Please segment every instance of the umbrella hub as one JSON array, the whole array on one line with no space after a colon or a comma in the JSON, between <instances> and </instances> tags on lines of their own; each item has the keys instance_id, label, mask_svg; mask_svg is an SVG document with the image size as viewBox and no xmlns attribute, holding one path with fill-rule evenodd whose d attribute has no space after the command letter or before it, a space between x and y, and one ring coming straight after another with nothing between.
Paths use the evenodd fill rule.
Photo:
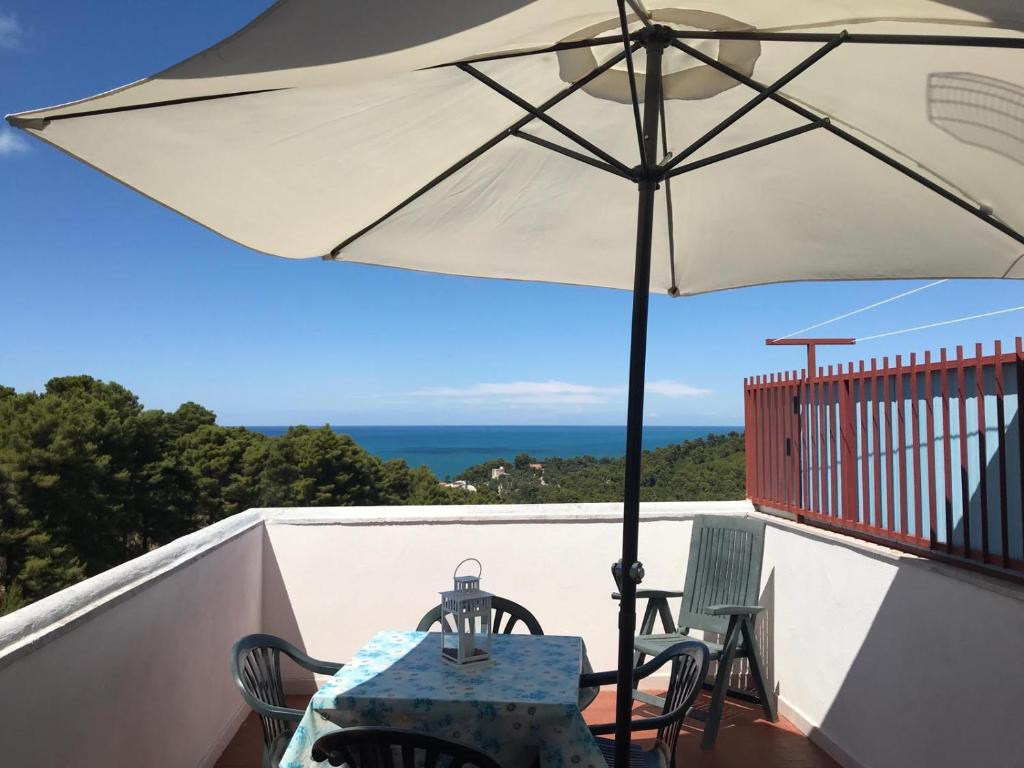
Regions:
<instances>
[{"instance_id":1,"label":"umbrella hub","mask_svg":"<svg viewBox=\"0 0 1024 768\"><path fill-rule=\"evenodd\" d=\"M653 47L657 47L663 50L669 45L673 38L674 30L666 25L654 24L642 28L631 35L632 38L642 43L645 48L649 50Z\"/></svg>"}]
</instances>

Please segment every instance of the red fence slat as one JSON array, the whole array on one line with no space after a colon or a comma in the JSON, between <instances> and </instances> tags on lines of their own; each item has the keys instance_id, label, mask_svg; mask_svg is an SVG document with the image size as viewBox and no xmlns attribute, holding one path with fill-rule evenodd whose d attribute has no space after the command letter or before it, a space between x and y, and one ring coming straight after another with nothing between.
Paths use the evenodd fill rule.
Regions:
<instances>
[{"instance_id":1,"label":"red fence slat","mask_svg":"<svg viewBox=\"0 0 1024 768\"><path fill-rule=\"evenodd\" d=\"M964 554L970 559L972 550L971 541L970 508L969 489L969 471L967 437L968 433L967 426L965 371L962 346L958 345L956 349L957 358L956 375L959 424L959 441L961 508L961 524Z\"/></svg>"},{"instance_id":2,"label":"red fence slat","mask_svg":"<svg viewBox=\"0 0 1024 768\"><path fill-rule=\"evenodd\" d=\"M977 343L976 348L975 362L976 396L977 401L979 476L981 553L983 562L990 562L989 539L987 464L986 424L984 381L982 359L982 343Z\"/></svg>"},{"instance_id":3,"label":"red fence slat","mask_svg":"<svg viewBox=\"0 0 1024 768\"><path fill-rule=\"evenodd\" d=\"M911 399L912 463L914 498L914 537L920 540L924 539L922 532L922 497L920 447L919 390L918 383L918 370L916 353L910 353L910 395Z\"/></svg>"}]
</instances>

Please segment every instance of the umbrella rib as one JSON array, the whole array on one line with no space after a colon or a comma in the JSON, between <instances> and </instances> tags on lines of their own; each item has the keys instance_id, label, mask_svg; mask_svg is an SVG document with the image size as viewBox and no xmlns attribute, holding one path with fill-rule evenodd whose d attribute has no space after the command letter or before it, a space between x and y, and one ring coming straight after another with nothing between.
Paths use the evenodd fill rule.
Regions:
<instances>
[{"instance_id":1,"label":"umbrella rib","mask_svg":"<svg viewBox=\"0 0 1024 768\"><path fill-rule=\"evenodd\" d=\"M671 296L678 296L679 292L676 275L674 226L671 181L670 175L664 177L666 208L666 219L670 273L670 286L667 293ZM672 156L668 146L667 123L667 115L664 92L663 88L660 93L660 112L661 134L664 158L662 162Z\"/></svg>"},{"instance_id":2,"label":"umbrella rib","mask_svg":"<svg viewBox=\"0 0 1024 768\"><path fill-rule=\"evenodd\" d=\"M638 144L638 148L641 164L646 173L648 167L648 159L645 155L643 130L641 122L638 91L635 78L635 72L632 53L628 44L629 35L625 12L625 0L618 0L618 7L620 24L626 55L627 74L630 88L631 102L633 112Z\"/></svg>"},{"instance_id":3,"label":"umbrella rib","mask_svg":"<svg viewBox=\"0 0 1024 768\"><path fill-rule=\"evenodd\" d=\"M591 153L628 175L632 172L630 168L607 152L603 150L550 116L543 110L531 104L507 88L468 64L458 64L459 68L507 99Z\"/></svg>"},{"instance_id":4,"label":"umbrella rib","mask_svg":"<svg viewBox=\"0 0 1024 768\"><path fill-rule=\"evenodd\" d=\"M644 7L641 0L626 0L644 26L649 27L653 24L650 12Z\"/></svg>"},{"instance_id":5,"label":"umbrella rib","mask_svg":"<svg viewBox=\"0 0 1024 768\"><path fill-rule=\"evenodd\" d=\"M623 43L623 37L618 35L565 41L546 47L522 51L513 51L502 53L485 55L452 62L448 62L424 68L424 70L457 66L464 63L472 64L530 56L576 49Z\"/></svg>"},{"instance_id":6,"label":"umbrella rib","mask_svg":"<svg viewBox=\"0 0 1024 768\"><path fill-rule=\"evenodd\" d=\"M876 34L850 33L845 42L855 44L878 44L1012 48L1020 49L1024 47L1024 37L893 34ZM676 40L693 39L733 40L771 42L827 42L835 35L831 33L803 33L740 31L676 31L673 36Z\"/></svg>"},{"instance_id":7,"label":"umbrella rib","mask_svg":"<svg viewBox=\"0 0 1024 768\"><path fill-rule=\"evenodd\" d=\"M765 101L840 45L849 36L845 30L825 44L751 99L688 146L663 168L670 170L678 165Z\"/></svg>"},{"instance_id":8,"label":"umbrella rib","mask_svg":"<svg viewBox=\"0 0 1024 768\"><path fill-rule=\"evenodd\" d=\"M824 117L803 125L739 146L675 168L668 173L666 179L681 175L760 148L765 147L819 128L825 127L830 124L830 118Z\"/></svg>"},{"instance_id":9,"label":"umbrella rib","mask_svg":"<svg viewBox=\"0 0 1024 768\"><path fill-rule=\"evenodd\" d=\"M524 127L534 119L533 113L522 117L510 126L488 140L429 181L384 214L334 247L324 258L329 259L336 258L342 249L361 237L463 168L478 157ZM592 81L625 58L625 52L620 52L601 65L550 98L536 109L542 111L548 110Z\"/></svg>"},{"instance_id":10,"label":"umbrella rib","mask_svg":"<svg viewBox=\"0 0 1024 768\"><path fill-rule=\"evenodd\" d=\"M579 152L572 150L523 131L515 131L513 135L534 144L600 169L604 170L621 178L631 179L631 177L612 165Z\"/></svg>"},{"instance_id":11,"label":"umbrella rib","mask_svg":"<svg viewBox=\"0 0 1024 768\"><path fill-rule=\"evenodd\" d=\"M274 88L184 98L102 109L91 110L57 115L44 118L21 117L14 115L8 117L8 122L15 127L34 127L44 128L50 122L75 118L95 116L171 106L274 92L289 89L283 88Z\"/></svg>"},{"instance_id":12,"label":"umbrella rib","mask_svg":"<svg viewBox=\"0 0 1024 768\"><path fill-rule=\"evenodd\" d=\"M832 123L823 123L821 127L937 194L1021 244L1024 244L1024 235L993 216L990 209L976 204L952 192L916 171ZM677 39L671 44L702 62L728 75L739 82L754 90L765 91L769 87L745 75ZM768 98L812 122L820 120L820 116L778 93L772 93Z\"/></svg>"}]
</instances>

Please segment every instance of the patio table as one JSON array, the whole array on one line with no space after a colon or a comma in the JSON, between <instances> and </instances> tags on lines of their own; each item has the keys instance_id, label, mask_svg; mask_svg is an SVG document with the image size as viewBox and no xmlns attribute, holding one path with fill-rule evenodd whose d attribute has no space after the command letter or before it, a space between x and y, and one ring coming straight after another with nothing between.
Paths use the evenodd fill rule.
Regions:
<instances>
[{"instance_id":1,"label":"patio table","mask_svg":"<svg viewBox=\"0 0 1024 768\"><path fill-rule=\"evenodd\" d=\"M439 633L386 631L378 633L313 696L280 764L280 768L301 768L316 765L311 758L311 747L318 738L341 727L379 725L420 731L466 743L493 756L505 768L526 768L538 757L541 768L605 768L605 761L578 708L578 682L582 657L582 641L578 637L502 635L494 636L491 661L462 667L441 659Z\"/></svg>"}]
</instances>

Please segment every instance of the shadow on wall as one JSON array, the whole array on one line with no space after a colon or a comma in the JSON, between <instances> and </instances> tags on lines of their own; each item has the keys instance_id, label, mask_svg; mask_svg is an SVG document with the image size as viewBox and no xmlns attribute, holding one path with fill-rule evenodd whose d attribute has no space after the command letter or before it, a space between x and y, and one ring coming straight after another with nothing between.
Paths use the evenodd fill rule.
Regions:
<instances>
[{"instance_id":1,"label":"shadow on wall","mask_svg":"<svg viewBox=\"0 0 1024 768\"><path fill-rule=\"evenodd\" d=\"M769 689L778 694L774 673L774 640L775 572L773 567L766 580L759 598L759 604L765 608L758 618L755 625L755 634L762 656ZM748 659L738 659L733 662L730 678L730 687L753 692L755 687L750 671ZM709 632L704 634L704 639L717 643L724 643L724 635ZM707 681L712 682L717 674L718 662L712 662Z\"/></svg>"},{"instance_id":2,"label":"shadow on wall","mask_svg":"<svg viewBox=\"0 0 1024 768\"><path fill-rule=\"evenodd\" d=\"M963 546L968 540L973 550L982 550L982 519L986 522L987 549L997 565L1004 551L1015 560L1024 557L1022 550L1024 543L1024 514L1021 471L1019 410L1015 409L1003 435L1005 443L1005 459L1000 457L998 433L992 432L997 423L993 413L986 416L987 428L984 435L977 429L969 446L973 455L980 455L984 446L984 476L972 480L968 485L971 490L967 507L969 527L965 533L964 517L957 519L953 534L954 545ZM958 499L954 499L954 507L963 503ZM1005 527L1002 513L1005 504ZM945 506L940 504L940 511L945 512ZM1012 392L1015 396L1019 393L1015 387ZM939 525L945 525L941 519Z\"/></svg>"},{"instance_id":3,"label":"shadow on wall","mask_svg":"<svg viewBox=\"0 0 1024 768\"><path fill-rule=\"evenodd\" d=\"M1013 638L1024 636L1024 608L1019 600L952 576L943 579L930 565L903 562L897 566L897 572L844 679L821 724L820 733L862 765L872 768L947 767L1019 764L1022 741L1018 715L1019 692L1024 686L1024 668L1017 661Z\"/></svg>"},{"instance_id":4,"label":"shadow on wall","mask_svg":"<svg viewBox=\"0 0 1024 768\"><path fill-rule=\"evenodd\" d=\"M308 652L297 621L275 552L265 527L264 526L263 541L262 632L279 636L291 643L304 652ZM314 694L318 687L314 675L282 655L282 676L286 693L293 694Z\"/></svg>"}]
</instances>

